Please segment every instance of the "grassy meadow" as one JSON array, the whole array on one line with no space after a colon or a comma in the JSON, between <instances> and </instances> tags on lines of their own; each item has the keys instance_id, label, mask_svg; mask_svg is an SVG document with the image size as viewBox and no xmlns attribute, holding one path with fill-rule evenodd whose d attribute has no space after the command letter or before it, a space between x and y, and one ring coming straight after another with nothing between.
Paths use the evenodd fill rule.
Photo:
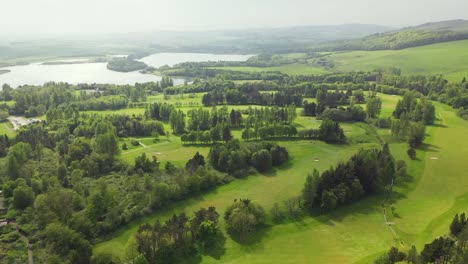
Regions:
<instances>
[{"instance_id":1,"label":"grassy meadow","mask_svg":"<svg viewBox=\"0 0 468 264\"><path fill-rule=\"evenodd\" d=\"M417 74L432 75L441 74L451 81L460 82L464 77L468 77L468 64L466 63L468 59L468 40L449 42L399 50L367 51L357 51L337 53L326 57L335 63L335 70L340 71L356 71L361 70L368 71L380 68L396 67L401 69L403 74Z\"/></svg>"}]
</instances>

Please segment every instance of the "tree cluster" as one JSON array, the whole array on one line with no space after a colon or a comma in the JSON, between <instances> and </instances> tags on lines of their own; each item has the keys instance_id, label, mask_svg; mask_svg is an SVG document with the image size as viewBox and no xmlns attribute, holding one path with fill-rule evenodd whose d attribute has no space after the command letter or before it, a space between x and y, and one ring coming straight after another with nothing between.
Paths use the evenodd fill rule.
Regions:
<instances>
[{"instance_id":1,"label":"tree cluster","mask_svg":"<svg viewBox=\"0 0 468 264\"><path fill-rule=\"evenodd\" d=\"M261 93L260 91L253 88L249 87L251 89L243 89L240 87L236 89L219 89L213 90L205 94L202 99L202 103L206 106L219 105L225 104L234 105L274 105L278 106L295 105L300 106L303 100L302 96L294 94L290 92L280 91L272 93Z\"/></svg>"},{"instance_id":2,"label":"tree cluster","mask_svg":"<svg viewBox=\"0 0 468 264\"><path fill-rule=\"evenodd\" d=\"M265 219L266 217L264 209L260 206L248 199L236 199L226 210L224 216L226 223L226 228L227 232L233 236L234 238L244 242L265 223Z\"/></svg>"},{"instance_id":3,"label":"tree cluster","mask_svg":"<svg viewBox=\"0 0 468 264\"><path fill-rule=\"evenodd\" d=\"M347 163L340 163L335 167L323 172L321 178L316 170L307 177L303 192L304 205L310 210L319 209L323 212L331 210L341 205L357 200L364 196L380 192L386 186L390 184L395 174L395 166L393 157L390 153L387 145L381 150L374 149L366 150L362 150L355 154Z\"/></svg>"},{"instance_id":4,"label":"tree cluster","mask_svg":"<svg viewBox=\"0 0 468 264\"><path fill-rule=\"evenodd\" d=\"M310 129L300 130L297 134L299 138L309 139L322 140L329 143L342 143L346 142L346 137L343 130L337 122L327 119L323 120L319 128L320 129Z\"/></svg>"},{"instance_id":5,"label":"tree cluster","mask_svg":"<svg viewBox=\"0 0 468 264\"><path fill-rule=\"evenodd\" d=\"M236 176L242 176L248 173L249 166L252 166L260 172L267 172L274 166L278 166L288 161L289 155L286 149L273 143L262 142L260 143L255 142L243 143L242 144L237 140L232 140L222 145L218 144L215 145L210 149L209 158L210 165L214 168L222 172L226 172Z\"/></svg>"},{"instance_id":6,"label":"tree cluster","mask_svg":"<svg viewBox=\"0 0 468 264\"><path fill-rule=\"evenodd\" d=\"M192 217L187 217L185 213L178 215L174 215L163 223L158 220L153 225L147 224L140 226L136 235L136 244L137 254L130 255L130 261L134 261L142 257L148 263L174 263L194 254L202 252L196 252L201 248L212 247L221 233L218 226L219 216L214 207L209 207L208 209L202 208L194 213Z\"/></svg>"},{"instance_id":7,"label":"tree cluster","mask_svg":"<svg viewBox=\"0 0 468 264\"><path fill-rule=\"evenodd\" d=\"M402 100L399 100L393 113L393 116L398 119L405 113L408 119L415 122L422 122L426 125L432 125L435 120L435 108L432 103L424 99L418 100L415 93L411 92L406 92L404 95Z\"/></svg>"}]
</instances>

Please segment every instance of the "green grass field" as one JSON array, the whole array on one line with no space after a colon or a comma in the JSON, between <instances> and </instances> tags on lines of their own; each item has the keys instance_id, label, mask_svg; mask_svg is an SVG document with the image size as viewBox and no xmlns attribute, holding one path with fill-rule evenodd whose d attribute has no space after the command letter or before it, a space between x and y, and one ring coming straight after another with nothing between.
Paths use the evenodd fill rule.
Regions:
<instances>
[{"instance_id":1,"label":"green grass field","mask_svg":"<svg viewBox=\"0 0 468 264\"><path fill-rule=\"evenodd\" d=\"M468 41L464 40L437 44L399 50L369 51L358 51L339 53L334 54L326 57L336 64L335 70L342 71L354 71L363 70L367 71L381 68L396 67L401 69L403 74L423 74L427 75L442 74L451 81L460 82L464 77L468 77L468 64L466 63L468 59Z\"/></svg>"},{"instance_id":2,"label":"green grass field","mask_svg":"<svg viewBox=\"0 0 468 264\"><path fill-rule=\"evenodd\" d=\"M12 136L13 138L16 134L16 132L14 131L12 126L10 122L8 121L3 121L5 122L0 122L0 135L6 135L11 138Z\"/></svg>"},{"instance_id":3,"label":"green grass field","mask_svg":"<svg viewBox=\"0 0 468 264\"><path fill-rule=\"evenodd\" d=\"M439 119L436 125L428 128L427 146L418 151L418 160L410 161L406 156L407 144L397 142L391 143L390 147L395 157L407 161L411 180L400 181L395 189L396 211L401 217L393 219L398 238L395 238L384 222L380 205L382 197L371 197L323 216L315 217L308 216L297 222L290 222L278 225L270 225L260 232L256 241L248 245L239 244L228 237L225 246L225 254L218 258L203 256L202 263L353 263L371 263L376 256L394 246L407 249L415 243L420 251L423 245L434 237L448 232L448 225L455 213L468 207L468 180L464 175L464 159L468 154L468 141L462 140L468 132L467 122L457 117L451 107L435 102ZM268 175L257 175L235 181L207 194L174 204L167 209L139 220L120 230L109 240L96 245L94 252L107 252L120 259L124 257L125 248L132 239L139 225L143 223L150 223L159 218L164 219L173 214L184 211L189 213L201 207L213 205L221 212L236 198L249 198L259 203L267 209L274 203L298 195L303 185L306 174L316 167L321 171L341 161L345 160L359 149L378 145L374 143L339 145L331 145L316 141L293 141L278 141L289 149L292 158L289 164ZM128 160L142 151L166 153L168 159L176 159L181 163L198 151L206 155L208 148L195 146L181 147L174 136L169 143L161 142L128 154ZM383 116L389 116L399 97L384 95L380 95L384 101ZM350 138L363 136L365 130L356 124L343 124L344 130L348 132ZM299 117L296 125L307 127L316 127L320 123L311 118ZM380 130L379 133L385 137L389 136L389 130Z\"/></svg>"},{"instance_id":4,"label":"green grass field","mask_svg":"<svg viewBox=\"0 0 468 264\"><path fill-rule=\"evenodd\" d=\"M468 63L468 40L441 43L399 50L365 51L340 52L332 53L326 57L336 65L333 71L337 72L364 71L371 71L380 68L396 67L401 69L403 74L415 74L434 75L441 74L445 76L448 80L457 82L461 81L464 77L468 77ZM276 67L213 67L220 69L251 72L278 71L291 75L310 74L324 74L331 71L313 64L290 64ZM289 55L299 57L304 55L294 53Z\"/></svg>"},{"instance_id":5,"label":"green grass field","mask_svg":"<svg viewBox=\"0 0 468 264\"><path fill-rule=\"evenodd\" d=\"M323 68L314 65L300 64L290 64L286 65L272 67L213 67L215 68L227 70L237 71L254 72L277 71L290 75L315 74L317 75L322 74L329 73L329 71Z\"/></svg>"}]
</instances>

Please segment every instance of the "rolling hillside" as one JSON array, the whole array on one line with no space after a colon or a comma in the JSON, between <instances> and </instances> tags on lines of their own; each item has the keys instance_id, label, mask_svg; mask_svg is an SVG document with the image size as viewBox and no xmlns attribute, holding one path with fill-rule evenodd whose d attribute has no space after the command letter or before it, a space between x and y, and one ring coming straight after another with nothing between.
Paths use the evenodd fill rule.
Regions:
<instances>
[{"instance_id":1,"label":"rolling hillside","mask_svg":"<svg viewBox=\"0 0 468 264\"><path fill-rule=\"evenodd\" d=\"M305 62L282 65L277 67L216 67L219 69L250 72L277 71L291 75L312 74L321 74L329 72L370 71L385 68L400 68L403 75L417 74L430 75L437 75L441 74L450 81L457 82L461 81L464 77L468 77L468 40L461 40L418 47L399 50L365 51L355 51L330 53L318 59L306 59L306 54L302 55ZM333 64L334 68L326 68L319 65L318 60L326 61L327 64Z\"/></svg>"},{"instance_id":2,"label":"rolling hillside","mask_svg":"<svg viewBox=\"0 0 468 264\"><path fill-rule=\"evenodd\" d=\"M450 20L452 21L447 21L428 23L413 27L409 27L383 33L378 33L361 38L352 40L346 40L326 43L310 47L312 51L334 51L357 50L395 50L432 44L451 41L468 39L468 20Z\"/></svg>"},{"instance_id":3,"label":"rolling hillside","mask_svg":"<svg viewBox=\"0 0 468 264\"><path fill-rule=\"evenodd\" d=\"M373 70L379 68L386 68L393 67L400 68L403 74L424 74L429 75L442 74L451 81L461 81L464 77L468 77L468 40L456 41L400 50L368 51L355 51L343 53L336 53L326 57L333 62L337 71L346 71Z\"/></svg>"}]
</instances>

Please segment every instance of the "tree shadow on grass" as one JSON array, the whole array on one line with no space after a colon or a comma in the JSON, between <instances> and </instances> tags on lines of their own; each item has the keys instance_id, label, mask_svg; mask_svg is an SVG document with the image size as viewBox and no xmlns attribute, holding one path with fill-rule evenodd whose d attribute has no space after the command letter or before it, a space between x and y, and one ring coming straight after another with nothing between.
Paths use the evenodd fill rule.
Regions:
<instances>
[{"instance_id":1,"label":"tree shadow on grass","mask_svg":"<svg viewBox=\"0 0 468 264\"><path fill-rule=\"evenodd\" d=\"M391 195L387 202L388 203L395 203L399 200L406 199L407 197L407 195L401 192L399 192L394 190Z\"/></svg>"},{"instance_id":2,"label":"tree shadow on grass","mask_svg":"<svg viewBox=\"0 0 468 264\"><path fill-rule=\"evenodd\" d=\"M430 126L435 127L447 128L449 127L444 124L434 124Z\"/></svg>"},{"instance_id":3,"label":"tree shadow on grass","mask_svg":"<svg viewBox=\"0 0 468 264\"><path fill-rule=\"evenodd\" d=\"M425 152L439 152L440 147L427 143L422 144L419 148L418 146L418 149Z\"/></svg>"},{"instance_id":4,"label":"tree shadow on grass","mask_svg":"<svg viewBox=\"0 0 468 264\"><path fill-rule=\"evenodd\" d=\"M280 166L272 167L272 169L266 172L260 173L263 176L269 177L273 177L277 176L277 173L281 171L287 170L292 168L293 166L292 162L289 159L288 161L281 165Z\"/></svg>"},{"instance_id":5,"label":"tree shadow on grass","mask_svg":"<svg viewBox=\"0 0 468 264\"><path fill-rule=\"evenodd\" d=\"M200 255L198 254L193 254L195 255L188 256L184 258L181 258L175 261L175 263L182 264L198 264L202 262L202 259Z\"/></svg>"},{"instance_id":6,"label":"tree shadow on grass","mask_svg":"<svg viewBox=\"0 0 468 264\"><path fill-rule=\"evenodd\" d=\"M206 255L218 260L225 254L226 250L225 244L226 240L226 238L223 232L219 232L211 246L205 248L202 252L203 255Z\"/></svg>"},{"instance_id":7,"label":"tree shadow on grass","mask_svg":"<svg viewBox=\"0 0 468 264\"><path fill-rule=\"evenodd\" d=\"M192 254L186 257L182 257L176 260L175 263L193 264L197 264L202 263L202 256L209 256L219 261L221 257L225 254L226 250L225 246L226 238L222 232L218 232L218 234L214 240L212 245L202 248L194 249Z\"/></svg>"},{"instance_id":8,"label":"tree shadow on grass","mask_svg":"<svg viewBox=\"0 0 468 264\"><path fill-rule=\"evenodd\" d=\"M182 143L181 147L191 147L206 148L210 147L215 144L217 143L205 143L207 144L199 143L189 143L185 142L187 143Z\"/></svg>"},{"instance_id":9,"label":"tree shadow on grass","mask_svg":"<svg viewBox=\"0 0 468 264\"><path fill-rule=\"evenodd\" d=\"M271 231L272 227L271 225L264 225L259 229L255 232L242 239L238 236L236 235L230 234L231 239L242 246L245 250L250 252L256 250L261 249L265 246L263 245L265 244L261 243L264 237Z\"/></svg>"},{"instance_id":10,"label":"tree shadow on grass","mask_svg":"<svg viewBox=\"0 0 468 264\"><path fill-rule=\"evenodd\" d=\"M260 142L266 141L277 142L284 142L288 141L289 142L300 141L304 141L304 139L296 137L274 137L263 140L257 140Z\"/></svg>"},{"instance_id":11,"label":"tree shadow on grass","mask_svg":"<svg viewBox=\"0 0 468 264\"><path fill-rule=\"evenodd\" d=\"M375 213L383 213L383 209L382 205L384 200L386 204L397 202L395 201L406 198L405 194L399 192L393 191L391 199L387 200L385 194L377 195L365 198L353 203L341 206L333 211L321 214L319 210L315 210L309 214L322 224L330 226L334 226L336 222L342 222L346 218L350 218L359 217L359 215L367 215Z\"/></svg>"}]
</instances>

